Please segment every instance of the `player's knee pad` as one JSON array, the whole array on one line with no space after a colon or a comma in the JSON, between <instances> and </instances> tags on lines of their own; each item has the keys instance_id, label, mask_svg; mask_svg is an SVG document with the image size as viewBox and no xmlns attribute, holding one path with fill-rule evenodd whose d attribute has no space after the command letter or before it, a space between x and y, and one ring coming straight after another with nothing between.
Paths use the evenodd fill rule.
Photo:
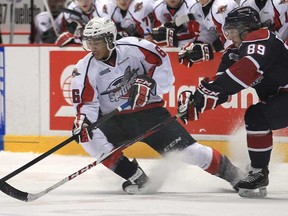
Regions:
<instances>
[{"instance_id":1,"label":"player's knee pad","mask_svg":"<svg viewBox=\"0 0 288 216\"><path fill-rule=\"evenodd\" d=\"M266 120L265 116L260 108L260 104L255 104L257 105L253 105L248 108L245 114L245 124L247 132L252 131L261 132L265 133L270 132L270 127L267 121Z\"/></svg>"},{"instance_id":2,"label":"player's knee pad","mask_svg":"<svg viewBox=\"0 0 288 216\"><path fill-rule=\"evenodd\" d=\"M209 167L212 159L213 153L212 149L210 147L206 146L203 145L196 142L182 150L183 156L182 160L187 163L190 164L195 165L205 170Z\"/></svg>"}]
</instances>

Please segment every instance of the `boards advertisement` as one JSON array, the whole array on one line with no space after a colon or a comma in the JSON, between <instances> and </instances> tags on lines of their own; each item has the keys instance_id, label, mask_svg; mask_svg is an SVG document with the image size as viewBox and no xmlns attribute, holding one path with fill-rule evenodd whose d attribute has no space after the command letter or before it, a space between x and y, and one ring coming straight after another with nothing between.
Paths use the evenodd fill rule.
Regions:
<instances>
[{"instance_id":1,"label":"boards advertisement","mask_svg":"<svg viewBox=\"0 0 288 216\"><path fill-rule=\"evenodd\" d=\"M50 130L71 130L74 117L74 112L71 100L70 82L73 66L88 53L84 51L51 51L50 56ZM200 115L200 119L185 126L191 134L204 136L203 138L208 135L224 136L233 134L238 129L245 126L243 120L246 109L253 103L258 103L258 98L256 93L251 87L238 93L232 96L229 101L221 105L214 110L208 111ZM216 53L214 61L204 62L200 64L196 64L189 68L178 63L177 52L168 52L171 62L175 77L175 83L169 93L163 96L167 109L173 114L177 114L177 99L180 92L187 89L195 90L201 80L205 77L210 77L214 75L221 59L221 53ZM281 136L288 135L288 129L278 130L276 134Z\"/></svg>"}]
</instances>

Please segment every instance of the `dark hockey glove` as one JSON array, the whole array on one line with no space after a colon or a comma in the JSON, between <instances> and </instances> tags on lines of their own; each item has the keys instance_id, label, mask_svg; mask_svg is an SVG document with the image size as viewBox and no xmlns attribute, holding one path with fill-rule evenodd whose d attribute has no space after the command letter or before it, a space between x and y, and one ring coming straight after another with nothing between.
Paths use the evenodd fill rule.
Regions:
<instances>
[{"instance_id":1,"label":"dark hockey glove","mask_svg":"<svg viewBox=\"0 0 288 216\"><path fill-rule=\"evenodd\" d=\"M198 110L202 113L207 110L209 110L213 109L219 104L217 104L219 97L219 93L220 95L219 89L216 88L218 87L212 87L214 86L209 83L211 82L208 77L207 77L203 79L197 88L194 95L195 104Z\"/></svg>"},{"instance_id":2,"label":"dark hockey glove","mask_svg":"<svg viewBox=\"0 0 288 216\"><path fill-rule=\"evenodd\" d=\"M192 91L187 90L182 92L181 92L178 98L178 112L179 114L183 114L180 119L182 120L184 124L188 124L188 120L194 121L199 119L199 114L195 105L194 104L194 96Z\"/></svg>"},{"instance_id":3,"label":"dark hockey glove","mask_svg":"<svg viewBox=\"0 0 288 216\"><path fill-rule=\"evenodd\" d=\"M178 59L180 64L183 64L187 66L187 67L191 67L194 63L199 63L199 62L212 60L214 58L214 54L212 48L212 47L210 44L202 43L197 42L197 43L190 42L183 47L182 47L178 54Z\"/></svg>"},{"instance_id":4,"label":"dark hockey glove","mask_svg":"<svg viewBox=\"0 0 288 216\"><path fill-rule=\"evenodd\" d=\"M81 114L77 116L76 115L76 119L75 117L72 133L73 135L77 135L76 142L81 144L92 140L93 134L93 132L92 131L88 131L87 128L91 123L87 118L85 114Z\"/></svg>"},{"instance_id":5,"label":"dark hockey glove","mask_svg":"<svg viewBox=\"0 0 288 216\"><path fill-rule=\"evenodd\" d=\"M171 28L163 27L165 26L160 26L160 27L152 29L152 36L153 40L154 40L158 43L163 43L163 46L178 47L178 39L177 34L175 30L176 29Z\"/></svg>"},{"instance_id":6,"label":"dark hockey glove","mask_svg":"<svg viewBox=\"0 0 288 216\"><path fill-rule=\"evenodd\" d=\"M151 78L147 76L143 75L138 75L134 80L130 89L129 90L129 98L128 100L131 104L131 108L132 110L136 108L137 107L142 107L146 105L150 97L150 93L154 95L156 94L156 82Z\"/></svg>"}]
</instances>

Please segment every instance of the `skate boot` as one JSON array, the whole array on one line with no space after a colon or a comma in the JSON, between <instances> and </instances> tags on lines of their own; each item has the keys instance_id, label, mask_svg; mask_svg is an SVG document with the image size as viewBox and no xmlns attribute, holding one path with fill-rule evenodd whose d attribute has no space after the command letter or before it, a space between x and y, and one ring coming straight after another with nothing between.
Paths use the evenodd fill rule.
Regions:
<instances>
[{"instance_id":1,"label":"skate boot","mask_svg":"<svg viewBox=\"0 0 288 216\"><path fill-rule=\"evenodd\" d=\"M239 168L232 164L231 162L226 156L222 155L221 161L218 173L215 175L229 182L232 186L234 190L238 192L238 184L240 181L244 176L244 172Z\"/></svg>"},{"instance_id":2,"label":"skate boot","mask_svg":"<svg viewBox=\"0 0 288 216\"><path fill-rule=\"evenodd\" d=\"M136 171L133 176L132 176L126 181L122 184L122 189L129 194L132 195L143 191L144 187L150 182L149 178L141 168L139 165ZM132 162L138 165L138 163L135 158Z\"/></svg>"},{"instance_id":3,"label":"skate boot","mask_svg":"<svg viewBox=\"0 0 288 216\"><path fill-rule=\"evenodd\" d=\"M269 171L267 167L264 168L260 169L256 169L249 171L248 176L241 180L238 185L239 190L238 193L241 197L256 198L262 198L266 196L267 196L267 191L266 186L268 186L269 182L269 177L268 179Z\"/></svg>"}]
</instances>

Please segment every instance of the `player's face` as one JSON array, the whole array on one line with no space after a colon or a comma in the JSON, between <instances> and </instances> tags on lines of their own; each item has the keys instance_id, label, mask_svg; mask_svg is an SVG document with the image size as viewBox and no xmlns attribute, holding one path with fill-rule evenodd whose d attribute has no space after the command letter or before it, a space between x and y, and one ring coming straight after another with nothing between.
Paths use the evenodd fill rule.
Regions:
<instances>
[{"instance_id":1,"label":"player's face","mask_svg":"<svg viewBox=\"0 0 288 216\"><path fill-rule=\"evenodd\" d=\"M48 0L48 4L51 12L52 14L53 15L57 15L64 6L66 0Z\"/></svg>"},{"instance_id":2,"label":"player's face","mask_svg":"<svg viewBox=\"0 0 288 216\"><path fill-rule=\"evenodd\" d=\"M87 45L94 55L94 56L97 60L106 59L109 55L110 52L107 47L107 43L106 43L105 39L92 39L87 41Z\"/></svg>"},{"instance_id":3,"label":"player's face","mask_svg":"<svg viewBox=\"0 0 288 216\"><path fill-rule=\"evenodd\" d=\"M166 4L171 7L174 8L175 8L183 1L181 0L165 0Z\"/></svg>"},{"instance_id":4,"label":"player's face","mask_svg":"<svg viewBox=\"0 0 288 216\"><path fill-rule=\"evenodd\" d=\"M211 0L196 0L197 2L201 4L202 8L203 7L210 3Z\"/></svg>"},{"instance_id":5,"label":"player's face","mask_svg":"<svg viewBox=\"0 0 288 216\"><path fill-rule=\"evenodd\" d=\"M242 42L242 40L240 36L239 31L235 28L232 28L228 29L224 29L224 33L226 38L230 40L232 40L233 44L237 47L239 47Z\"/></svg>"},{"instance_id":6,"label":"player's face","mask_svg":"<svg viewBox=\"0 0 288 216\"><path fill-rule=\"evenodd\" d=\"M91 0L77 0L77 2L79 6L84 13L88 13L91 9L93 5L93 2L95 1Z\"/></svg>"},{"instance_id":7,"label":"player's face","mask_svg":"<svg viewBox=\"0 0 288 216\"><path fill-rule=\"evenodd\" d=\"M122 10L128 10L129 7L132 1L133 0L116 0L116 3L118 7Z\"/></svg>"}]
</instances>

